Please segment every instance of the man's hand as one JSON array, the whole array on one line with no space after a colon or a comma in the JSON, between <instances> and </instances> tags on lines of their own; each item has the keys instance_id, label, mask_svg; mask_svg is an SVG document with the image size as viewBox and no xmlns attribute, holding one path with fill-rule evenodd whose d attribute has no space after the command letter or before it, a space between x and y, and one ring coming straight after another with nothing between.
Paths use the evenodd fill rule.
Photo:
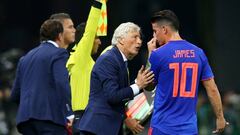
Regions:
<instances>
[{"instance_id":1,"label":"man's hand","mask_svg":"<svg viewBox=\"0 0 240 135\"><path fill-rule=\"evenodd\" d=\"M101 3L102 3L102 0L94 0Z\"/></svg>"},{"instance_id":2,"label":"man's hand","mask_svg":"<svg viewBox=\"0 0 240 135\"><path fill-rule=\"evenodd\" d=\"M109 0L94 0L101 3L105 3Z\"/></svg>"},{"instance_id":3,"label":"man's hand","mask_svg":"<svg viewBox=\"0 0 240 135\"><path fill-rule=\"evenodd\" d=\"M68 118L67 127L72 127L73 121L75 119L69 119Z\"/></svg>"},{"instance_id":4,"label":"man's hand","mask_svg":"<svg viewBox=\"0 0 240 135\"><path fill-rule=\"evenodd\" d=\"M144 69L144 66L142 66L140 70L139 69L138 74L136 80L136 84L138 85L139 89L143 89L144 88L154 80L154 75L152 71L149 70L151 69Z\"/></svg>"},{"instance_id":5,"label":"man's hand","mask_svg":"<svg viewBox=\"0 0 240 135\"><path fill-rule=\"evenodd\" d=\"M150 57L151 52L157 48L156 40L157 39L153 37L147 44L148 48L149 55Z\"/></svg>"},{"instance_id":6,"label":"man's hand","mask_svg":"<svg viewBox=\"0 0 240 135\"><path fill-rule=\"evenodd\" d=\"M221 119L216 119L216 130L215 130L211 133L216 134L218 134L222 132L223 132L227 125L228 127L229 123L224 120L226 119L222 118L219 118Z\"/></svg>"},{"instance_id":7,"label":"man's hand","mask_svg":"<svg viewBox=\"0 0 240 135\"><path fill-rule=\"evenodd\" d=\"M124 122L125 122L126 126L135 134L137 134L143 131L144 127L141 125L140 124L138 120L130 118L126 118Z\"/></svg>"}]
</instances>

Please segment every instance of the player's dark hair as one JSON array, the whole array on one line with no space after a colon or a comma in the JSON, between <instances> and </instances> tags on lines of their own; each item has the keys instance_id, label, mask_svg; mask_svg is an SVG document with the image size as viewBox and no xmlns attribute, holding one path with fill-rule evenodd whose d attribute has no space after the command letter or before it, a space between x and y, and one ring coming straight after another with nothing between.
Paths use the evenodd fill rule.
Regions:
<instances>
[{"instance_id":1,"label":"player's dark hair","mask_svg":"<svg viewBox=\"0 0 240 135\"><path fill-rule=\"evenodd\" d=\"M151 18L151 23L156 23L160 25L163 24L168 24L173 30L178 31L179 29L179 22L178 18L173 11L169 10L163 10L161 11L155 12Z\"/></svg>"}]
</instances>

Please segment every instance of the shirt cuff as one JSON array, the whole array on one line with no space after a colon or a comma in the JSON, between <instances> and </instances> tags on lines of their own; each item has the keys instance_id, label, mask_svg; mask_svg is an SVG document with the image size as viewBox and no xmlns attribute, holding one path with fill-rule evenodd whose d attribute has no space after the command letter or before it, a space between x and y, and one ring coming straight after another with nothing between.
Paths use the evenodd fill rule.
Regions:
<instances>
[{"instance_id":1,"label":"shirt cuff","mask_svg":"<svg viewBox=\"0 0 240 135\"><path fill-rule=\"evenodd\" d=\"M71 116L67 116L68 121L69 120L74 119L74 115L69 115Z\"/></svg>"},{"instance_id":2,"label":"shirt cuff","mask_svg":"<svg viewBox=\"0 0 240 135\"><path fill-rule=\"evenodd\" d=\"M134 96L140 93L138 92L140 91L138 86L136 85L138 84L132 84L130 87L132 88Z\"/></svg>"}]
</instances>

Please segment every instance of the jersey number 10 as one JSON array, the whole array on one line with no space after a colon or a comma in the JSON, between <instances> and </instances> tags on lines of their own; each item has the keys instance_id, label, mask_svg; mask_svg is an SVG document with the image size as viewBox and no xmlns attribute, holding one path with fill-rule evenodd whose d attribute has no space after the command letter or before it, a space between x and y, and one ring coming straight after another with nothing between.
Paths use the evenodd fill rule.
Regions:
<instances>
[{"instance_id":1,"label":"jersey number 10","mask_svg":"<svg viewBox=\"0 0 240 135\"><path fill-rule=\"evenodd\" d=\"M182 97L189 97L193 98L195 97L197 81L198 71L198 64L196 63L170 63L169 65L169 69L173 69L174 70L174 74L173 91L173 97L177 97L178 93L179 87L180 86L180 92L179 96ZM191 82L191 89L190 91L186 91L187 69L192 69ZM180 75L180 66L182 67L181 76ZM180 82L180 85L179 84Z\"/></svg>"}]
</instances>

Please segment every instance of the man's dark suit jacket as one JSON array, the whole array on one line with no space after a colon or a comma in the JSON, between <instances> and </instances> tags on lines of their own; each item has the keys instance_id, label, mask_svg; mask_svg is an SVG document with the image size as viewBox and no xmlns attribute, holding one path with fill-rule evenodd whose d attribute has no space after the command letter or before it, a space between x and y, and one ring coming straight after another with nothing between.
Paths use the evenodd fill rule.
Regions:
<instances>
[{"instance_id":1,"label":"man's dark suit jacket","mask_svg":"<svg viewBox=\"0 0 240 135\"><path fill-rule=\"evenodd\" d=\"M70 88L68 78L68 74L67 70L65 66L68 58L68 54L66 50L62 48L57 48L52 44L48 42L44 42L37 47L33 49L20 59L17 69L16 78L12 90L11 95L11 99L19 104L17 116L17 124L27 121L31 119L44 120L48 120L54 123L59 124L65 126L67 121L66 117L71 113L70 94Z\"/></svg>"},{"instance_id":2,"label":"man's dark suit jacket","mask_svg":"<svg viewBox=\"0 0 240 135\"><path fill-rule=\"evenodd\" d=\"M123 58L120 52L116 46L110 50L105 53L98 58L93 68L91 75L91 86L89 102L84 114L80 122L80 130L91 132L98 135L117 135L121 127L123 120L125 117L124 112L125 114L125 104L128 100L132 99L134 95L131 87L129 86L127 69L124 63Z\"/></svg>"}]
</instances>

